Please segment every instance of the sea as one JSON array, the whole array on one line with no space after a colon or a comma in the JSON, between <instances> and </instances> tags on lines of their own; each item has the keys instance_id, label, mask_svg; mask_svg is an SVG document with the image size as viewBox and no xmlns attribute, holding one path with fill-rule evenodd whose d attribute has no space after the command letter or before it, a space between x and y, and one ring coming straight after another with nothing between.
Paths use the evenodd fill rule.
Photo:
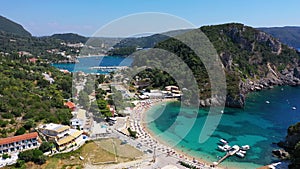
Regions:
<instances>
[{"instance_id":1,"label":"sea","mask_svg":"<svg viewBox=\"0 0 300 169\"><path fill-rule=\"evenodd\" d=\"M209 110L208 108L199 108L196 119L192 119L191 114L195 113L194 109L186 108L182 108L178 102L174 102L155 105L146 113L147 128L155 135L164 142L168 144L173 145L175 149L204 160L211 163L220 159L225 153L218 150L217 146L220 139L224 139L228 141L230 146L237 145L250 145L251 149L247 151L245 158L241 158L234 156L227 158L220 166L231 168L248 169L252 169L280 161L272 155L272 150L280 148L275 144L283 140L287 134L287 130L290 125L300 122L300 87L295 87L285 86L283 87L276 87L272 89L251 93L247 95L246 104L243 109L231 108L225 108L221 116L220 122L216 124L216 128L206 141L202 143L199 139L200 133L204 126ZM188 131L184 129L189 126L194 120L194 123ZM186 134L183 138L184 131ZM178 139L179 135L182 138ZM175 144L174 140L178 141Z\"/></svg>"},{"instance_id":2,"label":"sea","mask_svg":"<svg viewBox=\"0 0 300 169\"><path fill-rule=\"evenodd\" d=\"M300 122L300 87L280 86L269 90L265 90L257 92L253 92L247 95L245 107L241 109L229 108L225 108L218 123L214 124L209 124L205 123L208 116L209 108L204 108L196 109L182 107L179 102L174 102L157 104L147 111L145 115L146 126L153 135L159 136L158 139L167 144L182 152L204 160L211 163L219 159L226 154L218 150L217 147L220 139L224 139L228 141L231 146L236 145L250 145L251 149L247 151L245 158L241 158L234 156L228 158L219 165L223 167L245 169L252 169L280 161L272 155L272 150L278 149L276 143L283 140L287 134L287 128L291 125ZM53 64L54 67L71 71L82 71L86 73L94 73L107 74L108 72L90 69L90 67L97 66L130 66L133 60L127 60L123 57L113 56L94 56L96 57L80 58L78 64L69 63ZM204 142L199 139L200 134L205 125L214 125L215 129L207 138ZM292 107L296 107L295 111Z\"/></svg>"},{"instance_id":3,"label":"sea","mask_svg":"<svg viewBox=\"0 0 300 169\"><path fill-rule=\"evenodd\" d=\"M78 58L79 63L54 63L51 65L59 69L67 70L71 72L78 72L80 71L85 73L89 73L106 74L111 73L108 71L104 71L95 69L91 69L91 67L102 66L129 66L131 65L133 60L131 58L127 58L120 56L92 56L88 57Z\"/></svg>"}]
</instances>

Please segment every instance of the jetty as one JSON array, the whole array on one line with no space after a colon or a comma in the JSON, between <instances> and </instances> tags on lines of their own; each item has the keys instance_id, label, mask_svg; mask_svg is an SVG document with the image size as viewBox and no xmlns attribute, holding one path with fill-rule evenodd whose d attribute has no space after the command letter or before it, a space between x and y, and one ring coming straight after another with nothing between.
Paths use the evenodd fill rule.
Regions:
<instances>
[{"instance_id":1,"label":"jetty","mask_svg":"<svg viewBox=\"0 0 300 169\"><path fill-rule=\"evenodd\" d=\"M227 152L225 156L224 156L219 160L218 161L213 163L213 165L214 167L218 165L228 157L231 156L235 155L240 149L240 147L236 145L232 146L232 149Z\"/></svg>"},{"instance_id":2,"label":"jetty","mask_svg":"<svg viewBox=\"0 0 300 169\"><path fill-rule=\"evenodd\" d=\"M234 155L238 155L237 156L242 158L245 157L246 151L250 149L250 146L248 145L241 146L241 147L237 145L235 145L231 147L226 140L222 139L220 139L220 144L221 142L222 146L220 145L218 145L218 149L222 151L225 151L226 153L225 155L216 162L213 162L213 165L211 166L215 167L225 160L227 158Z\"/></svg>"},{"instance_id":3,"label":"jetty","mask_svg":"<svg viewBox=\"0 0 300 169\"><path fill-rule=\"evenodd\" d=\"M107 71L112 72L110 71L121 70L126 69L129 67L127 66L93 66L95 67L90 67L90 69L94 69L103 71Z\"/></svg>"}]
</instances>

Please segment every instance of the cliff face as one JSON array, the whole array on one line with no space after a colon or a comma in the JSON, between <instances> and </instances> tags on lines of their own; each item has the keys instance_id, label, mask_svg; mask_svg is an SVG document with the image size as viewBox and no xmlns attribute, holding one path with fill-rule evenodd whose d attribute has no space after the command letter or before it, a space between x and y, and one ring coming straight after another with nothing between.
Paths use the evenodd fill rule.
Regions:
<instances>
[{"instance_id":1,"label":"cliff face","mask_svg":"<svg viewBox=\"0 0 300 169\"><path fill-rule=\"evenodd\" d=\"M276 85L300 85L300 68L298 64L299 60L299 53L295 50L283 44L277 39L268 34L247 26L240 24L236 24L228 24L213 26L207 26L200 28L208 37L218 52L227 73L227 79L233 78L229 76L235 76L238 80L234 83L227 81L227 86L233 85L239 90L228 90L229 95L227 96L226 105L232 107L243 107L244 105L245 97L248 92L271 88Z\"/></svg>"},{"instance_id":2,"label":"cliff face","mask_svg":"<svg viewBox=\"0 0 300 169\"><path fill-rule=\"evenodd\" d=\"M288 128L288 133L286 137L285 141L278 143L279 146L285 149L290 155L291 165L290 163L289 168L293 169L297 169L300 168L300 123L296 123L298 124L292 125ZM276 150L277 152L279 151L277 150ZM281 157L280 155L279 157Z\"/></svg>"}]
</instances>

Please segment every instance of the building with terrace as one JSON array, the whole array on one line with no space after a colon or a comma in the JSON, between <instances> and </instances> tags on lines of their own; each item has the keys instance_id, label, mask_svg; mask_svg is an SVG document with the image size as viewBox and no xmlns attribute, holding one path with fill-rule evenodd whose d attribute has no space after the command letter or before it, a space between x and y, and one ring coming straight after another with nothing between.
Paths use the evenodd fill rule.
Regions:
<instances>
[{"instance_id":1,"label":"building with terrace","mask_svg":"<svg viewBox=\"0 0 300 169\"><path fill-rule=\"evenodd\" d=\"M31 149L37 148L40 146L38 133L36 132L32 132L34 133L30 133L17 136L9 137L1 139L0 140L0 154L9 153L14 153Z\"/></svg>"},{"instance_id":2,"label":"building with terrace","mask_svg":"<svg viewBox=\"0 0 300 169\"><path fill-rule=\"evenodd\" d=\"M83 136L83 132L79 130L75 129L71 129L70 126L63 125L59 124L49 123L51 124L44 124L40 126L39 127L38 129L48 141L52 141L57 144L57 149L60 151L62 151L71 147L76 146L82 145L84 142Z\"/></svg>"}]
</instances>

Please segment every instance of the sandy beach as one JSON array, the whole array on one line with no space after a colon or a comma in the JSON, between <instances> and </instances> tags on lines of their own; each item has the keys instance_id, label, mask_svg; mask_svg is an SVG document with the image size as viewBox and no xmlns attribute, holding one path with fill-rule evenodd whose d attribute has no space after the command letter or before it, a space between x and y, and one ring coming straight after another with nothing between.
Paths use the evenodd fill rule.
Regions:
<instances>
[{"instance_id":1,"label":"sandy beach","mask_svg":"<svg viewBox=\"0 0 300 169\"><path fill-rule=\"evenodd\" d=\"M142 145L148 146L150 148L154 150L155 149L158 158L163 157L171 157L176 161L182 161L198 168L202 168L204 169L209 168L213 168L209 166L213 163L211 162L205 161L202 159L194 157L188 154L183 152L177 148L171 147L164 141L160 139L159 140L154 137L154 133L147 129L147 124L146 113L150 108L159 104L164 104L170 102L179 101L175 99L154 99L152 100L147 100L141 101L138 103L136 105L133 109L132 113L130 117L131 121L131 125L130 126L133 130L137 131L138 141L140 141ZM220 167L214 167L217 168L222 168Z\"/></svg>"}]
</instances>

